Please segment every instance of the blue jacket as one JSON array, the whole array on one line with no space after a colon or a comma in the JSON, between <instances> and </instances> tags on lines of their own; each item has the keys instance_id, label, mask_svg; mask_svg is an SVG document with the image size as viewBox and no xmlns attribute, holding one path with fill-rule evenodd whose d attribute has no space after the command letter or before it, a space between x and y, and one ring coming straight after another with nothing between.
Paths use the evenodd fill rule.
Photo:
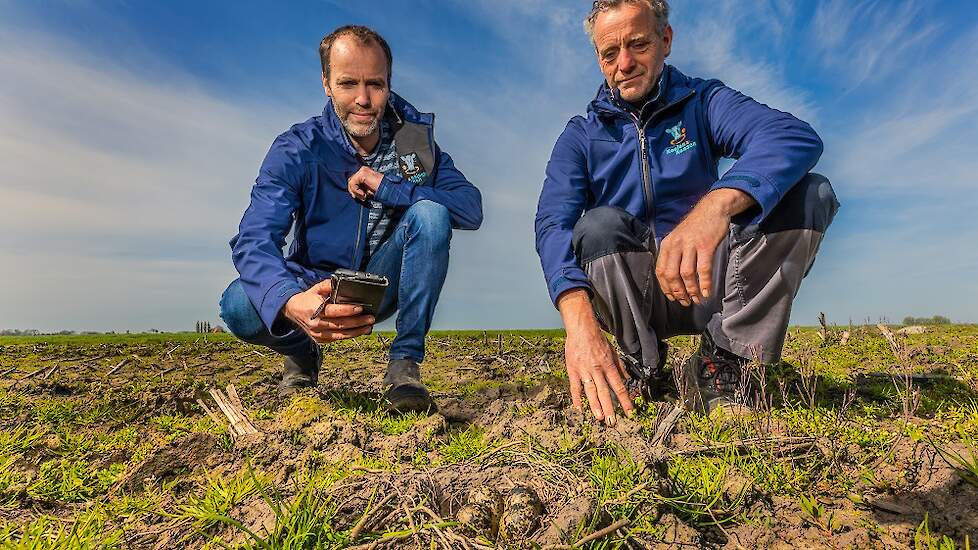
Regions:
<instances>
[{"instance_id":1,"label":"blue jacket","mask_svg":"<svg viewBox=\"0 0 978 550\"><path fill-rule=\"evenodd\" d=\"M719 188L735 188L750 194L760 206L743 214L738 223L761 223L789 189L814 167L822 152L822 142L810 126L787 113L774 110L716 81L688 77L667 64L659 81L660 107L643 123L626 110L603 84L584 117L572 117L557 141L548 164L535 220L536 246L553 303L562 292L576 287L591 288L572 248L572 231L583 212L601 206L618 206L652 226L658 242L666 236L707 192ZM738 159L722 178L718 178L718 161L722 156Z\"/></svg>"},{"instance_id":2,"label":"blue jacket","mask_svg":"<svg viewBox=\"0 0 978 550\"><path fill-rule=\"evenodd\" d=\"M360 168L361 163L329 100L322 115L295 125L275 139L261 166L251 197L251 201L240 222L238 234L231 239L232 258L244 289L267 328L271 330L283 306L292 296L325 279L337 268L359 269L361 265L366 245L368 204L352 199L347 190L348 179ZM430 200L444 205L449 211L454 228L475 230L483 220L481 194L454 165L450 156L439 148L433 137L433 115L419 111L392 92L386 114L393 124L401 175L385 176L374 198L386 206L405 208L420 200ZM282 253L286 238L294 224L294 236L287 255Z\"/></svg>"}]
</instances>

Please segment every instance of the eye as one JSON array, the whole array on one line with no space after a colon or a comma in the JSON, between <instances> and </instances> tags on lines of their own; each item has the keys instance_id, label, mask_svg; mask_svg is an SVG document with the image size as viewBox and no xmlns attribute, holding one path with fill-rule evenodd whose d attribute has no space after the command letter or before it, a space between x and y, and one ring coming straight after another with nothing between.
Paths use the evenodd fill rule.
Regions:
<instances>
[{"instance_id":1,"label":"eye","mask_svg":"<svg viewBox=\"0 0 978 550\"><path fill-rule=\"evenodd\" d=\"M606 50L601 54L601 59L605 62L611 62L618 56L618 51L617 47L612 49Z\"/></svg>"},{"instance_id":2,"label":"eye","mask_svg":"<svg viewBox=\"0 0 978 550\"><path fill-rule=\"evenodd\" d=\"M638 41L640 42L633 43L631 47L634 51L643 52L649 48L651 43L647 41Z\"/></svg>"}]
</instances>

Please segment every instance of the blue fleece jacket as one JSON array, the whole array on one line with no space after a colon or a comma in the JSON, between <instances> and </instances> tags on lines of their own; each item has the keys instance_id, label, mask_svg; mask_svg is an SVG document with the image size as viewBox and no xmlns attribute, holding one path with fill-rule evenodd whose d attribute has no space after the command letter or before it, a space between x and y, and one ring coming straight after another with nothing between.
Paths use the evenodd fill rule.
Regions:
<instances>
[{"instance_id":1,"label":"blue fleece jacket","mask_svg":"<svg viewBox=\"0 0 978 550\"><path fill-rule=\"evenodd\" d=\"M603 83L584 116L573 117L557 140L548 164L535 220L536 243L551 299L555 304L560 294L572 288L590 288L590 284L572 249L573 227L584 212L600 206L617 206L651 225L659 243L708 191L719 188L732 188L747 192L759 205L741 215L737 222L751 224L761 223L790 188L814 167L822 152L822 142L811 126L787 113L770 108L726 86L721 81L690 78L666 64L659 83L661 97L657 110L643 121L637 119ZM722 178L718 178L718 160L723 157L738 159Z\"/></svg>"},{"instance_id":2,"label":"blue fleece jacket","mask_svg":"<svg viewBox=\"0 0 978 550\"><path fill-rule=\"evenodd\" d=\"M295 125L275 139L262 164L251 194L251 201L241 220L238 234L230 240L233 261L245 291L266 326L273 334L286 332L288 328L275 326L284 305L292 296L325 279L337 268L358 269L364 256L369 204L352 199L347 190L347 181L362 165L329 100L321 115ZM402 174L386 174L374 198L386 207L406 208L420 200L431 200L447 207L454 228L475 230L483 220L481 194L454 165L450 156L439 148L433 138L433 114L420 112L392 92L386 114L396 128L395 135ZM282 252L290 229L294 236L287 255Z\"/></svg>"}]
</instances>

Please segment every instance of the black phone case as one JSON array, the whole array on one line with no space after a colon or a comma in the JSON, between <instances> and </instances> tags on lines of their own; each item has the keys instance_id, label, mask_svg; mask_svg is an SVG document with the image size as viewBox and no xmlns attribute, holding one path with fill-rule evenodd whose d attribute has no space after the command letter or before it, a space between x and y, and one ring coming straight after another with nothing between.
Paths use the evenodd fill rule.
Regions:
<instances>
[{"instance_id":1,"label":"black phone case","mask_svg":"<svg viewBox=\"0 0 978 550\"><path fill-rule=\"evenodd\" d=\"M362 306L365 314L375 315L379 312L388 284L386 277L367 273L344 270L338 270L332 276L332 283L331 302L338 304L353 304Z\"/></svg>"}]
</instances>

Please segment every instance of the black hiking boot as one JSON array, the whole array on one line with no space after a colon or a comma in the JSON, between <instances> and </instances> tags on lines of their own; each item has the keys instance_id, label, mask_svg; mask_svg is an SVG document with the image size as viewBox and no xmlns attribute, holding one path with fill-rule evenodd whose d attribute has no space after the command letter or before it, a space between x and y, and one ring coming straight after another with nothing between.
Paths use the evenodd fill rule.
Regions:
<instances>
[{"instance_id":1,"label":"black hiking boot","mask_svg":"<svg viewBox=\"0 0 978 550\"><path fill-rule=\"evenodd\" d=\"M420 373L420 365L415 361L408 359L390 360L383 382L386 389L384 395L389 410L400 413L433 411L437 409L428 390L421 382Z\"/></svg>"},{"instance_id":2,"label":"black hiking boot","mask_svg":"<svg viewBox=\"0 0 978 550\"><path fill-rule=\"evenodd\" d=\"M750 361L716 345L709 333L705 331L702 335L700 348L685 364L676 382L687 409L708 414L720 407L731 412L746 412L750 410L749 399L753 385L745 373L745 368Z\"/></svg>"},{"instance_id":3,"label":"black hiking boot","mask_svg":"<svg viewBox=\"0 0 978 550\"><path fill-rule=\"evenodd\" d=\"M319 344L312 343L309 353L295 356L289 356L285 357L283 377L278 386L278 392L281 397L287 397L302 389L316 387L320 368L322 363L322 353Z\"/></svg>"},{"instance_id":4,"label":"black hiking boot","mask_svg":"<svg viewBox=\"0 0 978 550\"><path fill-rule=\"evenodd\" d=\"M641 351L633 354L621 353L622 361L628 376L625 382L629 395L632 399L640 396L646 401L659 400L666 394L670 380L664 371L668 353L668 345L663 341L658 341L658 363L653 367L644 365Z\"/></svg>"}]
</instances>

